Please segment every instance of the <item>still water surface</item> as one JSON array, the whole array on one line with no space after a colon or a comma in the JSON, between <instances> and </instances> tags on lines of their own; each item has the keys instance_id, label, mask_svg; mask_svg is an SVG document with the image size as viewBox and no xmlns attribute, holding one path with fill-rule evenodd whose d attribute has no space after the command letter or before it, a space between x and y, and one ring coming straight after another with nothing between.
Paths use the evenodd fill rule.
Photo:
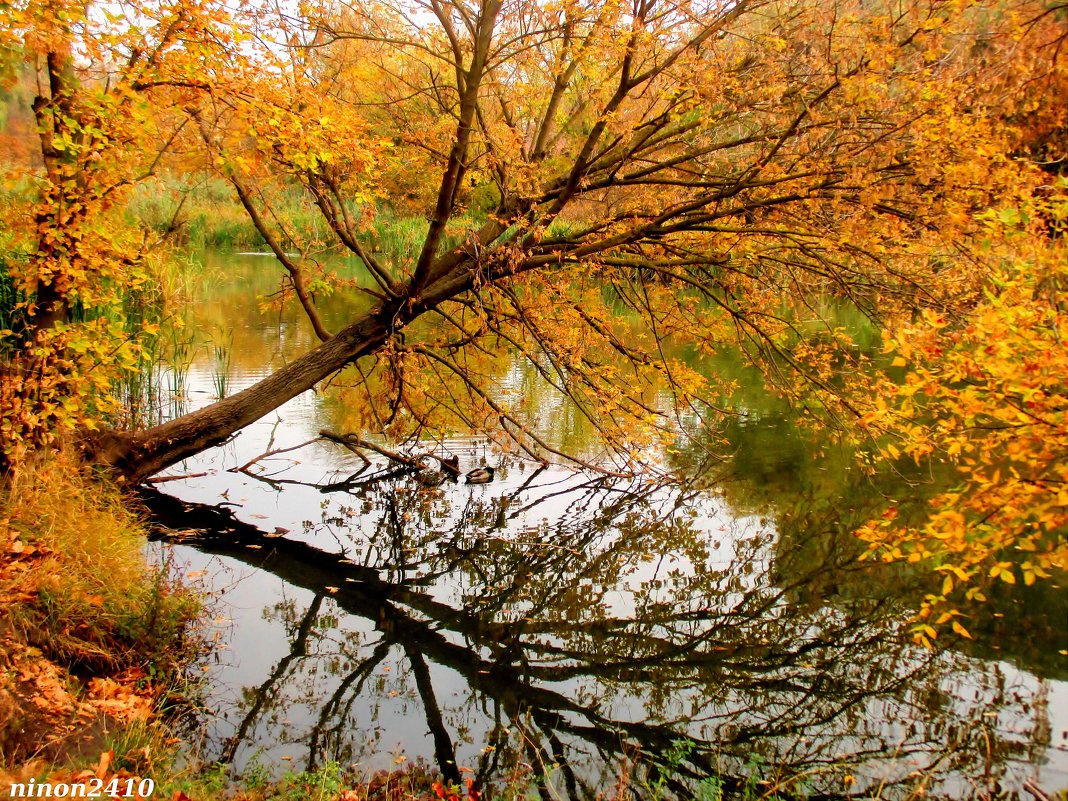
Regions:
<instances>
[{"instance_id":1,"label":"still water surface","mask_svg":"<svg viewBox=\"0 0 1068 801\"><path fill-rule=\"evenodd\" d=\"M224 445L170 472L202 475L160 485L151 505L174 536L160 551L215 592L202 731L189 740L201 757L280 770L312 768L334 761L369 771L421 762L451 778L474 776L486 792L517 773L552 797L593 798L630 773L630 789L640 797L753 792L754 782L800 774L796 787L812 796L841 797L865 788L900 797L923 770L931 794L947 797L1018 795L1029 778L1049 792L1068 787L1068 670L1064 658L1068 605L1063 589L1038 586L994 602L970 622L978 641L932 652L914 647L901 632L925 579L900 568L861 563L850 533L888 488L850 471L847 454L815 446L796 429L785 410L725 354L715 369L743 380L732 405L747 411L720 431L733 455L717 467L717 480L702 491L588 475L504 456L478 438L453 437L435 448L440 455L456 454L465 470L485 463L498 467L494 482L479 487L449 482L433 488L378 458L369 465L339 446L321 440L232 472L264 452L305 444L322 428L347 431L345 391L304 394ZM182 357L159 376L162 395L173 413L240 390L315 343L295 313L262 312L254 299L277 287L275 264L265 257L213 255L218 274L172 336ZM536 403L541 431L571 448L597 445L566 405L545 396ZM518 362L502 373L502 393L526 381ZM341 314L345 298L335 298L326 311Z\"/></svg>"}]
</instances>

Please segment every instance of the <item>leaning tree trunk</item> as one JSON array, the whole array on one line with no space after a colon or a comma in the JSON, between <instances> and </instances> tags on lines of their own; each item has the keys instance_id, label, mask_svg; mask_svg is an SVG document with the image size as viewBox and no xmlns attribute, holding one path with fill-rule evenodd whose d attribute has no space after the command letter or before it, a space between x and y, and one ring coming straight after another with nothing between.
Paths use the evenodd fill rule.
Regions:
<instances>
[{"instance_id":1,"label":"leaning tree trunk","mask_svg":"<svg viewBox=\"0 0 1068 801\"><path fill-rule=\"evenodd\" d=\"M473 275L466 260L458 259L448 272L437 279L419 296L413 296L411 286L397 298L376 306L359 317L328 340L249 388L206 407L141 432L133 433L110 431L96 435L86 444L90 460L109 466L131 483L139 483L153 474L193 455L220 444L234 434L335 373L347 364L376 351L395 333L429 310L471 288Z\"/></svg>"},{"instance_id":2,"label":"leaning tree trunk","mask_svg":"<svg viewBox=\"0 0 1068 801\"><path fill-rule=\"evenodd\" d=\"M108 465L130 482L138 483L157 472L209 448L220 444L232 435L333 374L349 362L374 351L388 339L389 329L380 308L365 315L342 330L335 336L249 388L206 407L141 432L131 433L110 430L95 436L88 445L90 459Z\"/></svg>"}]
</instances>

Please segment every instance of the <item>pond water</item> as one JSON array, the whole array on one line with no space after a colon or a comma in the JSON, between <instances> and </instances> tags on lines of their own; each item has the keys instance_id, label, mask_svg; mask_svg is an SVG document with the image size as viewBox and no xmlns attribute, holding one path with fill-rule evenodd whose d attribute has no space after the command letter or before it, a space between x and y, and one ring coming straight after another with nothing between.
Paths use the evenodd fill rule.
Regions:
<instances>
[{"instance_id":1,"label":"pond water","mask_svg":"<svg viewBox=\"0 0 1068 801\"><path fill-rule=\"evenodd\" d=\"M167 471L190 477L161 484L146 497L169 536L156 552L213 592L202 726L189 742L197 757L282 772L339 763L365 772L418 765L452 779L474 777L487 794L516 776L547 798L592 798L625 784L637 797L759 797L785 776L801 776L789 786L812 797L844 797L866 789L897 798L921 781L934 797L1021 795L1028 779L1048 792L1068 787L1068 666L1064 655L1068 602L1061 588L1038 585L992 601L969 622L976 639L931 652L914 646L901 628L925 588L923 574L861 561L850 533L886 489L848 469L848 454L813 444L751 376L732 403L748 411L718 432L730 455L703 491L546 468L499 452L483 439L457 436L432 446L439 455L456 454L465 470L485 463L499 468L491 483L426 485L378 457L369 464L334 443L319 440L239 468L266 452L306 444L322 427L347 431L345 392L302 395L221 447ZM158 376L166 414L236 392L315 342L294 312L261 311L255 299L278 286L276 267L269 257L208 255L217 273L172 335L179 358ZM566 405L545 398L538 403L541 431L572 448L597 446ZM513 364L501 380L522 383L522 365ZM745 376L728 354L717 369ZM341 313L344 297L325 304L328 315Z\"/></svg>"}]
</instances>

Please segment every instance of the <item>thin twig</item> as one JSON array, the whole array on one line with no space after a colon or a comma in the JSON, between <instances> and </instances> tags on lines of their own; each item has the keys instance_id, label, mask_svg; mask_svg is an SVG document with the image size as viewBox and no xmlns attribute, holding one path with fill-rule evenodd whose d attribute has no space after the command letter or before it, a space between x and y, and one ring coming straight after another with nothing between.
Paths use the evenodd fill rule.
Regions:
<instances>
[{"instance_id":1,"label":"thin twig","mask_svg":"<svg viewBox=\"0 0 1068 801\"><path fill-rule=\"evenodd\" d=\"M229 468L228 472L236 473L241 472L246 472L253 465L263 459L282 453L293 451L304 447L318 441L323 437L317 437L291 447L268 450L252 459L242 466Z\"/></svg>"},{"instance_id":2,"label":"thin twig","mask_svg":"<svg viewBox=\"0 0 1068 801\"><path fill-rule=\"evenodd\" d=\"M1034 783L1031 779L1028 779L1023 782L1022 789L1032 796L1038 801L1052 801L1051 797Z\"/></svg>"},{"instance_id":3,"label":"thin twig","mask_svg":"<svg viewBox=\"0 0 1068 801\"><path fill-rule=\"evenodd\" d=\"M205 471L203 472L189 473L180 475L160 476L149 478L144 481L147 483L151 483L156 484L185 479L207 476L209 472Z\"/></svg>"},{"instance_id":4,"label":"thin twig","mask_svg":"<svg viewBox=\"0 0 1068 801\"><path fill-rule=\"evenodd\" d=\"M360 438L354 434L342 434L324 429L319 432L321 437L341 444L359 455L366 461L366 456L359 452L358 448L367 449L397 463L413 469L420 469L424 467L421 460L426 457L408 457Z\"/></svg>"}]
</instances>

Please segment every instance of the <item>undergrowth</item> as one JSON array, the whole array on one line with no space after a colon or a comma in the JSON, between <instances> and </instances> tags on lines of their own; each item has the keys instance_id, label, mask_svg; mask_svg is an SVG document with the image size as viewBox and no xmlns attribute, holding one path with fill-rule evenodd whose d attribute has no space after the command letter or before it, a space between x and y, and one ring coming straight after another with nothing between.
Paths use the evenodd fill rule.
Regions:
<instances>
[{"instance_id":1,"label":"undergrowth","mask_svg":"<svg viewBox=\"0 0 1068 801\"><path fill-rule=\"evenodd\" d=\"M172 703L187 692L183 667L200 647L187 633L190 622L200 613L200 601L191 591L182 588L167 567L150 567L144 558L145 529L116 487L89 474L70 450L54 450L38 455L0 483L0 773L43 761L64 765L88 754L99 755L104 737L130 723L147 719L165 703Z\"/></svg>"},{"instance_id":2,"label":"undergrowth","mask_svg":"<svg viewBox=\"0 0 1068 801\"><path fill-rule=\"evenodd\" d=\"M264 249L265 241L235 197L233 188L221 178L200 174L181 176L168 174L137 187L131 197L127 211L132 220L179 245L195 250L207 247L229 250ZM288 231L303 241L320 241L326 234L326 225L310 200L301 191L290 189L273 198L272 208L275 215L287 221ZM281 238L284 247L292 247L293 243L283 231Z\"/></svg>"},{"instance_id":3,"label":"undergrowth","mask_svg":"<svg viewBox=\"0 0 1068 801\"><path fill-rule=\"evenodd\" d=\"M4 490L4 522L6 546L25 565L0 582L0 593L18 599L8 610L10 623L25 640L65 665L95 671L141 666L161 675L174 667L181 657L182 631L199 610L191 594L181 591L163 569L148 567L142 554L146 534L141 523L115 487L104 481L96 481L70 455L55 452L17 472Z\"/></svg>"},{"instance_id":4,"label":"undergrowth","mask_svg":"<svg viewBox=\"0 0 1068 801\"><path fill-rule=\"evenodd\" d=\"M208 248L225 251L266 250L266 243L235 196L232 188L221 178L203 174L183 176L166 174L136 187L127 206L129 220L169 241L187 254ZM363 244L381 260L395 268L411 265L418 256L427 232L428 223L422 215L399 212L387 203L368 205L352 203L348 211L356 222ZM272 219L284 220L286 224L276 231L280 244L288 250L300 248L313 253L343 253L343 248L306 192L298 186L286 186L273 192L269 200ZM442 244L443 249L453 248L467 236L467 231L485 219L485 211L473 209L451 221Z\"/></svg>"}]
</instances>

